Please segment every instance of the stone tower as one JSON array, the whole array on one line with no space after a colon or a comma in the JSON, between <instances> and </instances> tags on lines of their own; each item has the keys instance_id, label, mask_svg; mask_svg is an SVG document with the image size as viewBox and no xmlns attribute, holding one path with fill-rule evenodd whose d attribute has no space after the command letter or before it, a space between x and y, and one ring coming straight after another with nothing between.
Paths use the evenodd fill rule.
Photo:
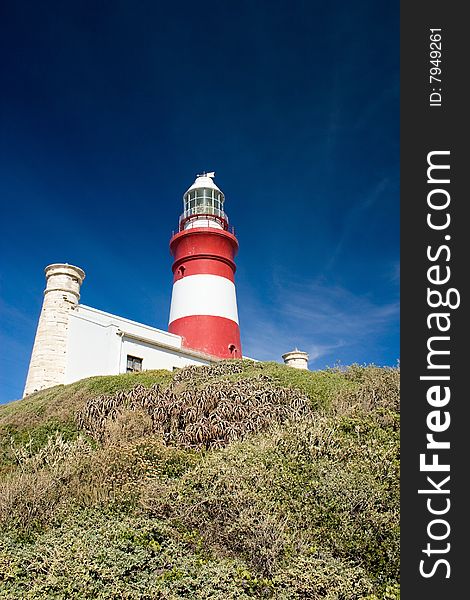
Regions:
<instances>
[{"instance_id":1,"label":"stone tower","mask_svg":"<svg viewBox=\"0 0 470 600\"><path fill-rule=\"evenodd\" d=\"M45 272L47 285L44 294L44 299L32 352L24 393L24 396L45 388L64 383L67 358L67 342L69 322L69 311L78 304L80 297L80 288L85 276L84 271L78 267L66 264L52 264L46 267Z\"/></svg>"},{"instance_id":2,"label":"stone tower","mask_svg":"<svg viewBox=\"0 0 470 600\"><path fill-rule=\"evenodd\" d=\"M295 350L286 353L282 355L283 360L286 365L294 368L308 370L308 362L309 356L307 352L301 351L296 348Z\"/></svg>"}]
</instances>

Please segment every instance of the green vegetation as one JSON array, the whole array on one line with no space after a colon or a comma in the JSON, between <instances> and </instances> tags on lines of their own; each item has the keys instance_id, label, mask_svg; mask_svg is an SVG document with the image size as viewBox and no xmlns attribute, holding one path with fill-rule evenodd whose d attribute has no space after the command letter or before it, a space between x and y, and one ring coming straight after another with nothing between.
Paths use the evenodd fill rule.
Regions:
<instances>
[{"instance_id":1,"label":"green vegetation","mask_svg":"<svg viewBox=\"0 0 470 600\"><path fill-rule=\"evenodd\" d=\"M0 408L0 598L198 599L225 600L250 598L352 600L397 600L399 596L399 369L368 366L305 373L276 363L225 361L210 367L190 367L171 374L165 371L96 378L47 390Z\"/></svg>"}]
</instances>

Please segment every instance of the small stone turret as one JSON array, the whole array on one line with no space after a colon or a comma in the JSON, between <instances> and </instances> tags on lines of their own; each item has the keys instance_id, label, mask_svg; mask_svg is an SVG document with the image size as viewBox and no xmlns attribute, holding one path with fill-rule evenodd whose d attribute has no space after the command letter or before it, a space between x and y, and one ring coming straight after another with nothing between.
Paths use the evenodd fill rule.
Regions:
<instances>
[{"instance_id":1,"label":"small stone turret","mask_svg":"<svg viewBox=\"0 0 470 600\"><path fill-rule=\"evenodd\" d=\"M296 349L282 355L285 364L294 368L308 370L308 361L309 357L308 353Z\"/></svg>"},{"instance_id":2,"label":"small stone turret","mask_svg":"<svg viewBox=\"0 0 470 600\"><path fill-rule=\"evenodd\" d=\"M45 272L47 282L42 309L40 315L24 392L24 396L45 388L64 383L67 360L67 342L70 310L78 304L80 297L80 288L85 276L84 271L78 267L66 264L52 264L46 267Z\"/></svg>"}]
</instances>

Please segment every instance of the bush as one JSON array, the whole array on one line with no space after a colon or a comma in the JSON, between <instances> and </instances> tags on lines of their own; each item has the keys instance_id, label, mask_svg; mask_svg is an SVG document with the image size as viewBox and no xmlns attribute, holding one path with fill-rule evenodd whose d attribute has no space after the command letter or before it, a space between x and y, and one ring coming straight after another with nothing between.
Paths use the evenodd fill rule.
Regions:
<instances>
[{"instance_id":1,"label":"bush","mask_svg":"<svg viewBox=\"0 0 470 600\"><path fill-rule=\"evenodd\" d=\"M298 390L279 386L270 377L263 375L245 380L231 381L226 379L201 383L194 366L178 372L172 385L164 388L157 384L149 389L139 385L128 392L91 398L77 415L77 422L79 427L101 442L105 441L113 430L120 439L152 432L160 434L165 443L192 448L218 448L254 432L265 430L274 425L312 413L308 397Z\"/></svg>"},{"instance_id":2,"label":"bush","mask_svg":"<svg viewBox=\"0 0 470 600\"><path fill-rule=\"evenodd\" d=\"M199 531L210 548L221 548L231 556L242 556L261 577L272 577L285 560L294 560L309 547L327 549L334 556L360 565L382 585L398 576L399 552L398 541L398 448L395 433L385 431L376 424L371 424L359 431L341 417L323 417L314 421L306 420L267 436L259 436L241 443L233 444L220 452L206 455L197 466L164 490L150 481L142 496L142 504L151 514Z\"/></svg>"},{"instance_id":3,"label":"bush","mask_svg":"<svg viewBox=\"0 0 470 600\"><path fill-rule=\"evenodd\" d=\"M124 514L95 511L82 511L74 514L58 528L44 533L32 543L18 543L6 536L0 544L0 598L21 598L26 599L45 598L86 598L142 600L160 598L242 599L253 597L244 591L246 566L241 561L226 559L214 559L197 550L192 537L188 540L164 524L154 520L134 517Z\"/></svg>"},{"instance_id":4,"label":"bush","mask_svg":"<svg viewBox=\"0 0 470 600\"><path fill-rule=\"evenodd\" d=\"M66 441L58 434L54 437L50 436L45 446L33 454L30 447L15 451L18 465L17 470L7 475L4 479L0 488L0 523L7 527L14 528L22 535L41 528L46 524L53 523L68 506L69 499L74 496L81 484L77 476L92 449L88 442L81 436L72 441Z\"/></svg>"},{"instance_id":5,"label":"bush","mask_svg":"<svg viewBox=\"0 0 470 600\"><path fill-rule=\"evenodd\" d=\"M251 598L353 600L399 600L398 568L399 450L399 369L357 366L310 373L275 364L249 361L224 361L208 367L191 367L170 373L152 372L90 379L68 386L59 386L0 409L3 461L0 467L0 598L181 598L223 600ZM214 435L214 426L225 426ZM80 426L94 435L92 440Z\"/></svg>"}]
</instances>

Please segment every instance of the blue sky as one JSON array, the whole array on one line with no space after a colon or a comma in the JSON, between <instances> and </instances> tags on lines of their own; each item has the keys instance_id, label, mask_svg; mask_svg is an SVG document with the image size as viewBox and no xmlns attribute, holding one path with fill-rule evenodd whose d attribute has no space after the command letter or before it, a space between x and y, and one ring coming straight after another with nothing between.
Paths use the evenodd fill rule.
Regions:
<instances>
[{"instance_id":1,"label":"blue sky","mask_svg":"<svg viewBox=\"0 0 470 600\"><path fill-rule=\"evenodd\" d=\"M294 1L180 2L27 2L21 0L0 8L0 60L2 73L0 163L1 232L0 309L0 402L18 398L22 393L44 289L43 267L52 262L70 262L86 270L82 303L161 328L167 327L172 280L168 242L182 208L182 194L201 170L216 170L216 181L226 195L226 209L239 237L237 292L244 355L280 361L280 354L296 346L310 353L312 369L355 362L393 365L399 357L399 2Z\"/></svg>"}]
</instances>

